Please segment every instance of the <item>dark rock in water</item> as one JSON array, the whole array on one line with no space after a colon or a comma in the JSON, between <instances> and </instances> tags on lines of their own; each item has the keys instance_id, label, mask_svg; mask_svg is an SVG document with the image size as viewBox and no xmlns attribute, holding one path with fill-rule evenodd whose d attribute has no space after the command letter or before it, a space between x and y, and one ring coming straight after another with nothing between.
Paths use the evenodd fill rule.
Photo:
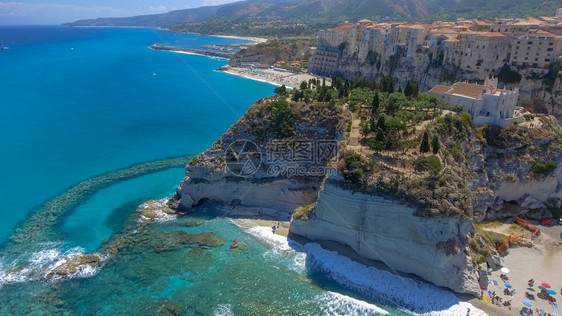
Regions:
<instances>
[{"instance_id":1,"label":"dark rock in water","mask_svg":"<svg viewBox=\"0 0 562 316\"><path fill-rule=\"evenodd\" d=\"M180 198L181 197L177 194L174 194L167 202L167 206L172 209L177 211L179 206Z\"/></svg>"},{"instance_id":2,"label":"dark rock in water","mask_svg":"<svg viewBox=\"0 0 562 316\"><path fill-rule=\"evenodd\" d=\"M193 220L191 221L179 223L178 224L177 226L188 227L195 227L204 225L206 222L206 220Z\"/></svg>"},{"instance_id":3,"label":"dark rock in water","mask_svg":"<svg viewBox=\"0 0 562 316\"><path fill-rule=\"evenodd\" d=\"M154 314L160 316L160 315L164 316L168 315L172 316L177 316L182 315L182 312L180 308L175 304L167 300L160 300L156 303L159 304L159 305Z\"/></svg>"},{"instance_id":4,"label":"dark rock in water","mask_svg":"<svg viewBox=\"0 0 562 316\"><path fill-rule=\"evenodd\" d=\"M94 267L98 266L100 262L100 258L96 255L80 254L69 258L66 258L64 263L63 263L57 267L47 275L47 278L51 278L56 275L67 276L65 275L73 274L79 271L81 267L85 266L89 266Z\"/></svg>"},{"instance_id":5,"label":"dark rock in water","mask_svg":"<svg viewBox=\"0 0 562 316\"><path fill-rule=\"evenodd\" d=\"M235 240L231 243L230 248L230 249L234 249L238 247L239 245L239 243Z\"/></svg>"},{"instance_id":6,"label":"dark rock in water","mask_svg":"<svg viewBox=\"0 0 562 316\"><path fill-rule=\"evenodd\" d=\"M180 239L182 243L197 244L205 246L217 247L221 246L225 243L224 239L214 234L209 232L196 234L188 234L184 232L179 231Z\"/></svg>"}]
</instances>

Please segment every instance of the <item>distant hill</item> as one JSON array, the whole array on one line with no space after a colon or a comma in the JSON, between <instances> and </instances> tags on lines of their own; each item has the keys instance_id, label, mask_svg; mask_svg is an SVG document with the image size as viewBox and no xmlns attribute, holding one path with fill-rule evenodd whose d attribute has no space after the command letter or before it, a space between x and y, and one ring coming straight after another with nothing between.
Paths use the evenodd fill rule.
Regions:
<instances>
[{"instance_id":1,"label":"distant hill","mask_svg":"<svg viewBox=\"0 0 562 316\"><path fill-rule=\"evenodd\" d=\"M366 18L399 19L404 20L421 19L429 17L433 5L429 5L422 0L251 0L231 3L222 5L172 11L167 13L120 18L102 18L83 20L65 24L71 26L148 26L167 27L175 24L233 20L254 18L271 19L298 19L305 23L307 18L335 20L340 21L347 20L354 20Z\"/></svg>"},{"instance_id":2,"label":"distant hill","mask_svg":"<svg viewBox=\"0 0 562 316\"><path fill-rule=\"evenodd\" d=\"M436 6L445 8L435 17L444 20L453 20L460 17L465 18L493 19L503 17L554 16L557 9L562 7L562 0L425 0Z\"/></svg>"},{"instance_id":3,"label":"distant hill","mask_svg":"<svg viewBox=\"0 0 562 316\"><path fill-rule=\"evenodd\" d=\"M86 20L81 20L66 24L72 26L145 26L168 27L189 23L222 23L234 21L290 21L295 23L326 22L340 23L345 20L354 21L365 18L379 20L423 21L440 20L453 20L458 17L471 18L492 19L497 17L520 16L553 16L556 9L562 5L559 0L248 0L216 6L209 6L192 9L177 10L166 13L120 18L101 18Z\"/></svg>"}]
</instances>

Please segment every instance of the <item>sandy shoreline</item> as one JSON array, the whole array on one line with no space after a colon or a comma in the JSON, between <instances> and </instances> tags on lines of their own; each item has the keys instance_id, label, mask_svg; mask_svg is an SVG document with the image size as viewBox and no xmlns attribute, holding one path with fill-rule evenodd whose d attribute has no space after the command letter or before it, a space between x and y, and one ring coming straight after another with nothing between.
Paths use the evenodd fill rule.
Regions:
<instances>
[{"instance_id":1,"label":"sandy shoreline","mask_svg":"<svg viewBox=\"0 0 562 316\"><path fill-rule=\"evenodd\" d=\"M268 40L267 38L253 37L236 36L230 35L208 35L208 36L224 38L235 39L245 40L250 41L256 43L262 43L267 41Z\"/></svg>"},{"instance_id":2,"label":"sandy shoreline","mask_svg":"<svg viewBox=\"0 0 562 316\"><path fill-rule=\"evenodd\" d=\"M287 88L292 89L299 86L302 81L308 81L311 79L318 79L322 78L305 73L300 73L282 72L271 69L265 69L258 71L252 71L246 68L230 67L225 67L225 68L220 70L220 71L233 75L257 81L269 83L278 86L285 85ZM330 84L328 80L326 84Z\"/></svg>"}]
</instances>

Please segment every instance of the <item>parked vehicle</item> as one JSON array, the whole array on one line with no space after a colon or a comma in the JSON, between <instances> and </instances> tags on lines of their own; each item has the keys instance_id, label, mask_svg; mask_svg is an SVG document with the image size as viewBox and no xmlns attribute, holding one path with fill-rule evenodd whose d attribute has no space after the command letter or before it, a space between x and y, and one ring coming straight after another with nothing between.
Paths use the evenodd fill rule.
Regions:
<instances>
[{"instance_id":1,"label":"parked vehicle","mask_svg":"<svg viewBox=\"0 0 562 316\"><path fill-rule=\"evenodd\" d=\"M547 226L551 226L553 225L553 221L546 218L543 218L540 222L541 225Z\"/></svg>"}]
</instances>

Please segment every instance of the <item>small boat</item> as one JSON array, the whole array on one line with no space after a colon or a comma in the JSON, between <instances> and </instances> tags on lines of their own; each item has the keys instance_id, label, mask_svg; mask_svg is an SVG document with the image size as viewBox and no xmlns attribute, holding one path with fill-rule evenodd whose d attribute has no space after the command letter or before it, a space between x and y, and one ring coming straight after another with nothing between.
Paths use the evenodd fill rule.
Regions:
<instances>
[{"instance_id":1,"label":"small boat","mask_svg":"<svg viewBox=\"0 0 562 316\"><path fill-rule=\"evenodd\" d=\"M2 43L1 50L7 50L10 48L6 46L5 47L3 40Z\"/></svg>"},{"instance_id":2,"label":"small boat","mask_svg":"<svg viewBox=\"0 0 562 316\"><path fill-rule=\"evenodd\" d=\"M154 71L152 75L152 76L156 76L157 75Z\"/></svg>"}]
</instances>

